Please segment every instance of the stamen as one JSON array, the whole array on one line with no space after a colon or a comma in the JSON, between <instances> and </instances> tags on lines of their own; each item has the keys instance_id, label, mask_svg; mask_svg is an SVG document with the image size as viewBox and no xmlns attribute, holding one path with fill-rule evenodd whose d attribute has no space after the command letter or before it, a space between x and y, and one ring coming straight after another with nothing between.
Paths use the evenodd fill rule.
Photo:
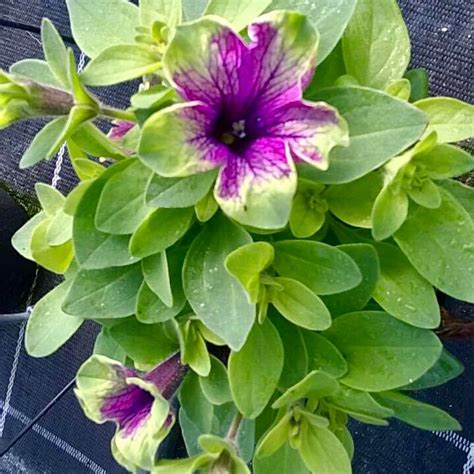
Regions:
<instances>
[{"instance_id":1,"label":"stamen","mask_svg":"<svg viewBox=\"0 0 474 474\"><path fill-rule=\"evenodd\" d=\"M246 137L245 126L245 120L241 120L237 122L234 122L232 128L233 128L233 132L232 132L237 138L241 138L241 139Z\"/></svg>"}]
</instances>

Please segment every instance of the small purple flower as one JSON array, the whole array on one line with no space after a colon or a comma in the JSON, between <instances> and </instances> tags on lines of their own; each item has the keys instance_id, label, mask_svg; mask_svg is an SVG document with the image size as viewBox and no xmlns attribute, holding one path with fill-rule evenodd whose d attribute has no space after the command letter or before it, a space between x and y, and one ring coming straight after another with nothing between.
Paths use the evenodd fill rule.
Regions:
<instances>
[{"instance_id":1,"label":"small purple flower","mask_svg":"<svg viewBox=\"0 0 474 474\"><path fill-rule=\"evenodd\" d=\"M214 195L220 206L229 216L246 225L271 229L283 227L287 223L297 180L294 162L306 162L323 169L327 169L329 152L335 145L348 145L347 126L335 109L324 103L313 103L302 100L303 90L311 79L318 43L318 35L308 20L299 13L279 11L265 15L248 27L248 44L219 17L209 17L178 27L164 58L164 67L169 80L186 102L174 105L155 113L145 124L139 147L139 157L158 174L168 177L188 175L220 167Z\"/></svg>"},{"instance_id":2,"label":"small purple flower","mask_svg":"<svg viewBox=\"0 0 474 474\"><path fill-rule=\"evenodd\" d=\"M113 126L108 133L108 137L115 141L118 141L124 138L127 133L136 125L135 123L123 120L118 120L113 122Z\"/></svg>"},{"instance_id":3,"label":"small purple flower","mask_svg":"<svg viewBox=\"0 0 474 474\"><path fill-rule=\"evenodd\" d=\"M142 374L102 355L94 355L83 364L77 373L77 388L75 392L87 416L98 424L108 421L116 422L117 430L112 442L112 450L117 461L129 469L134 470L137 466L149 470L154 464L157 449L175 422L175 414L168 403L179 387L188 368L180 363L179 353L167 360L148 373Z\"/></svg>"}]
</instances>

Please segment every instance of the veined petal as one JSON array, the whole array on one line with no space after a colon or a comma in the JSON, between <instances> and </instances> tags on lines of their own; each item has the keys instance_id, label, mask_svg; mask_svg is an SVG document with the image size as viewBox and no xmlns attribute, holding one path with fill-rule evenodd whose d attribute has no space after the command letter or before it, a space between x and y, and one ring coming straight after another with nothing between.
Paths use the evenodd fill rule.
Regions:
<instances>
[{"instance_id":1,"label":"veined petal","mask_svg":"<svg viewBox=\"0 0 474 474\"><path fill-rule=\"evenodd\" d=\"M311 71L315 61L319 39L318 34L307 17L297 12L275 11L261 17L255 22L249 26L249 36L252 41L250 45L250 63L254 72L250 84L253 92L255 113L257 118L262 111L268 112L290 102L301 100L303 89L311 78Z\"/></svg>"},{"instance_id":2,"label":"veined petal","mask_svg":"<svg viewBox=\"0 0 474 474\"><path fill-rule=\"evenodd\" d=\"M212 16L208 16L194 22L177 27L176 32L169 46L164 58L164 65L170 80L185 100L192 101L200 101L213 106L219 107L224 103L228 106L237 105L236 98L240 92L247 94L246 90L241 87L239 70L244 63L248 54L247 47L240 36L222 19Z\"/></svg>"},{"instance_id":3,"label":"veined petal","mask_svg":"<svg viewBox=\"0 0 474 474\"><path fill-rule=\"evenodd\" d=\"M265 138L254 141L241 155L233 154L221 170L216 185L214 195L222 210L229 216L242 224L263 229L278 229L283 227L287 224L291 208L291 202L296 189L297 178L295 169L287 148L281 139Z\"/></svg>"},{"instance_id":4,"label":"veined petal","mask_svg":"<svg viewBox=\"0 0 474 474\"><path fill-rule=\"evenodd\" d=\"M171 106L156 113L147 120L143 129L138 152L139 157L143 163L160 175L166 177L186 176L195 173L207 171L223 164L228 156L227 148L212 137L212 130L216 114L211 108L200 102L191 102Z\"/></svg>"},{"instance_id":5,"label":"veined petal","mask_svg":"<svg viewBox=\"0 0 474 474\"><path fill-rule=\"evenodd\" d=\"M349 139L347 123L339 114L336 109L323 102L314 103L305 101L299 101L285 105L264 118L260 124L266 135L283 139L289 146L293 157L296 161L302 160L323 170L328 168L328 157L332 148L338 145L345 146L349 145Z\"/></svg>"},{"instance_id":6,"label":"veined petal","mask_svg":"<svg viewBox=\"0 0 474 474\"><path fill-rule=\"evenodd\" d=\"M150 470L154 464L157 451L160 444L168 434L175 420L175 416L171 413L169 404L160 394L153 384L138 378L131 378L126 380L132 387L151 397L152 403L147 415L137 424L129 425L127 429L122 429L118 428L112 442L112 449L117 451L126 461L144 469Z\"/></svg>"},{"instance_id":7,"label":"veined petal","mask_svg":"<svg viewBox=\"0 0 474 474\"><path fill-rule=\"evenodd\" d=\"M113 360L101 355L93 355L80 368L77 375L77 387L75 392L87 416L97 423L112 421L116 423L117 427L116 433L112 441L112 448L117 461L128 468L142 467L150 470L154 463L157 449L174 422L174 416L170 410L169 403L162 395L155 382L139 377L135 370L125 367ZM166 372L164 378L169 378ZM177 385L172 380L172 386ZM178 367L180 374L182 367Z\"/></svg>"}]
</instances>

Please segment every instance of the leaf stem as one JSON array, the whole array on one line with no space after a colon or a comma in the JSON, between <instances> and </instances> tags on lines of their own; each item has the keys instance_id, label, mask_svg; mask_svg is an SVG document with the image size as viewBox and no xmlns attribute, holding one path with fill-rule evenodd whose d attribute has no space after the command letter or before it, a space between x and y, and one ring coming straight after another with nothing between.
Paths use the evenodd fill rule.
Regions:
<instances>
[{"instance_id":1,"label":"leaf stem","mask_svg":"<svg viewBox=\"0 0 474 474\"><path fill-rule=\"evenodd\" d=\"M237 413L233 419L230 426L226 437L232 442L234 443L241 423L243 419L243 415L241 413L237 412Z\"/></svg>"},{"instance_id":2,"label":"leaf stem","mask_svg":"<svg viewBox=\"0 0 474 474\"><path fill-rule=\"evenodd\" d=\"M110 118L129 121L131 122L135 122L136 121L135 117L133 113L128 111L106 106L102 106L100 111L100 115Z\"/></svg>"}]
</instances>

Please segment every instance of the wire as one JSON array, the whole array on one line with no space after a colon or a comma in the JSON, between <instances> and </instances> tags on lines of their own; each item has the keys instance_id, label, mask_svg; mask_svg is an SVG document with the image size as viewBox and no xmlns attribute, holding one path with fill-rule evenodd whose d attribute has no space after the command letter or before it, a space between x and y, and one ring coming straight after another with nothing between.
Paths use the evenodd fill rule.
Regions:
<instances>
[{"instance_id":1,"label":"wire","mask_svg":"<svg viewBox=\"0 0 474 474\"><path fill-rule=\"evenodd\" d=\"M73 378L44 408L25 426L25 427L7 446L7 447L0 452L0 458L4 456L7 452L23 438L43 416L47 414L47 412L75 385L75 378Z\"/></svg>"}]
</instances>

